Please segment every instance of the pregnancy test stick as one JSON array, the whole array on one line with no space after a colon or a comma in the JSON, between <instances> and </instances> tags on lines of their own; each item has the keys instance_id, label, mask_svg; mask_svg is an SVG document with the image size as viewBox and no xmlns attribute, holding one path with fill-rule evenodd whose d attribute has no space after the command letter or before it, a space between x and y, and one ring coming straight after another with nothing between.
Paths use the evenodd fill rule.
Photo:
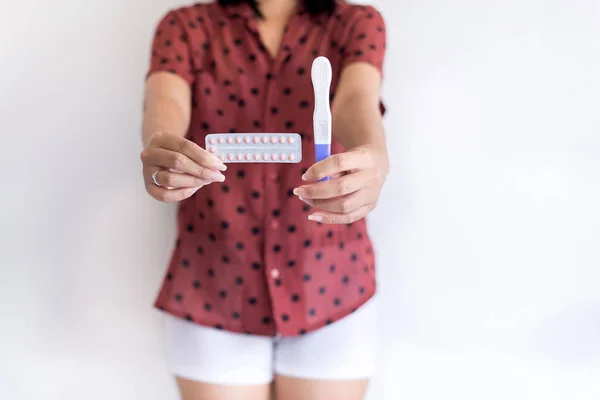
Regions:
<instances>
[{"instance_id":1,"label":"pregnancy test stick","mask_svg":"<svg viewBox=\"0 0 600 400\"><path fill-rule=\"evenodd\" d=\"M332 70L330 62L326 57L320 56L314 60L311 71L311 75L315 98L315 105L313 117L313 121L316 163L321 161L331 155L331 145L332 119L329 102L329 94L332 76ZM321 180L327 180L330 178L326 177Z\"/></svg>"}]
</instances>

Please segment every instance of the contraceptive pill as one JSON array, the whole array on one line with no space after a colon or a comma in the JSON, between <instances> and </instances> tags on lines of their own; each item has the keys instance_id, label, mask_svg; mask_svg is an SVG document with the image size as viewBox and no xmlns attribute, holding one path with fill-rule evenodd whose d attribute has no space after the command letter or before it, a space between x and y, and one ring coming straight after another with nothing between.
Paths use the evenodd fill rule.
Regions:
<instances>
[{"instance_id":1,"label":"contraceptive pill","mask_svg":"<svg viewBox=\"0 0 600 400\"><path fill-rule=\"evenodd\" d=\"M206 149L225 163L299 163L302 159L302 147L300 135L295 133L261 133L257 134L243 133L230 133L228 134L210 134L205 137Z\"/></svg>"}]
</instances>

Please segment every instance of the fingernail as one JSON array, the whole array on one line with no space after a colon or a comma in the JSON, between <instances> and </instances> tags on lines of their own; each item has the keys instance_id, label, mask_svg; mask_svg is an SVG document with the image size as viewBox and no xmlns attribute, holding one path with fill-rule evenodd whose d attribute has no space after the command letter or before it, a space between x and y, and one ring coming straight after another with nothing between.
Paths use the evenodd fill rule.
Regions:
<instances>
[{"instance_id":1,"label":"fingernail","mask_svg":"<svg viewBox=\"0 0 600 400\"><path fill-rule=\"evenodd\" d=\"M312 174L308 172L302 175L302 180L307 181L307 180L311 180L312 178Z\"/></svg>"},{"instance_id":2,"label":"fingernail","mask_svg":"<svg viewBox=\"0 0 600 400\"><path fill-rule=\"evenodd\" d=\"M301 188L297 188L295 189L294 190L294 194L295 194L300 197L304 197L307 194L305 190Z\"/></svg>"},{"instance_id":3,"label":"fingernail","mask_svg":"<svg viewBox=\"0 0 600 400\"><path fill-rule=\"evenodd\" d=\"M304 198L300 196L299 195L299 199L304 202L310 205L313 205L313 202L309 199Z\"/></svg>"},{"instance_id":4,"label":"fingernail","mask_svg":"<svg viewBox=\"0 0 600 400\"><path fill-rule=\"evenodd\" d=\"M211 157L213 161L214 168L215 168L221 171L225 171L227 168L227 167L223 161L219 158L211 154Z\"/></svg>"},{"instance_id":5,"label":"fingernail","mask_svg":"<svg viewBox=\"0 0 600 400\"><path fill-rule=\"evenodd\" d=\"M219 173L213 173L212 175L211 173L211 178L213 181L222 182L225 180L225 176Z\"/></svg>"},{"instance_id":6,"label":"fingernail","mask_svg":"<svg viewBox=\"0 0 600 400\"><path fill-rule=\"evenodd\" d=\"M324 219L323 218L321 215L315 214L313 214L308 216L308 219L313 221L320 222Z\"/></svg>"},{"instance_id":7,"label":"fingernail","mask_svg":"<svg viewBox=\"0 0 600 400\"><path fill-rule=\"evenodd\" d=\"M227 167L224 162L220 159L216 157L213 156L213 162L214 168L219 169L217 170L223 171L227 169Z\"/></svg>"}]
</instances>

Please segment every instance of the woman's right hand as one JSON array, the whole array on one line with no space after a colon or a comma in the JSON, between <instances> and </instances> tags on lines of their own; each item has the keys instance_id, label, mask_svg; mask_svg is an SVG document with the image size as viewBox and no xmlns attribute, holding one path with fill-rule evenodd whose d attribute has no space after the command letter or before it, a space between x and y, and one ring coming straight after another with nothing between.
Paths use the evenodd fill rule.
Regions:
<instances>
[{"instance_id":1,"label":"woman's right hand","mask_svg":"<svg viewBox=\"0 0 600 400\"><path fill-rule=\"evenodd\" d=\"M227 169L224 163L216 157L193 142L177 135L161 132L157 132L151 136L147 146L141 153L141 158L143 165L143 174L146 190L155 199L165 202L176 202L184 200L190 197L203 186L215 182L222 182L226 179L221 172ZM155 173L156 180L156 184L153 177Z\"/></svg>"}]
</instances>

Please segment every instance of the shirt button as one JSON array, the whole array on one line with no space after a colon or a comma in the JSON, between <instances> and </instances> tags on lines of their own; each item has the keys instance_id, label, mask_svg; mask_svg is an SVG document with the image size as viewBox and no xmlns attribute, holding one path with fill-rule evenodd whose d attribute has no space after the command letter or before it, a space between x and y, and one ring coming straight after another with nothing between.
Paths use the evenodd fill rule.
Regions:
<instances>
[{"instance_id":1,"label":"shirt button","mask_svg":"<svg viewBox=\"0 0 600 400\"><path fill-rule=\"evenodd\" d=\"M280 275L280 271L277 269L273 269L271 272L271 276L273 279L277 279Z\"/></svg>"},{"instance_id":2,"label":"shirt button","mask_svg":"<svg viewBox=\"0 0 600 400\"><path fill-rule=\"evenodd\" d=\"M274 219L271 223L271 227L273 230L277 230L279 227L279 222L275 220Z\"/></svg>"}]
</instances>

